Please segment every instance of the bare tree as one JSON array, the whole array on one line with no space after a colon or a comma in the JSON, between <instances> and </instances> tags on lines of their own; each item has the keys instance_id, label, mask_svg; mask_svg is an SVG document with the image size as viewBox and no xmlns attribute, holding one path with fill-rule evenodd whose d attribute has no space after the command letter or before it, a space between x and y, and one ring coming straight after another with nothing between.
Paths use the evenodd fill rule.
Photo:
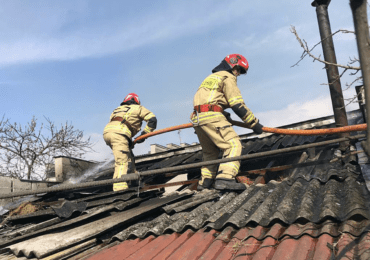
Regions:
<instances>
[{"instance_id":1,"label":"bare tree","mask_svg":"<svg viewBox=\"0 0 370 260\"><path fill-rule=\"evenodd\" d=\"M348 71L350 76L356 76L351 82L345 84L346 86L345 91L355 84L362 81L362 76L357 76L358 71L361 71L361 67L353 65L360 63L358 57L350 57L345 65L337 63L338 64L331 63L326 61L319 56L314 55L313 52L314 49L321 44L324 39L311 47L309 47L307 42L303 39L301 39L296 30L294 26L291 26L291 31L295 36L300 45L303 50L303 52L300 58L297 63L296 63L291 67L297 66L302 60L308 56L313 59L313 62L317 61L325 65L325 66L329 65L333 65L337 67L342 70L339 77L342 77ZM346 34L350 33L351 34L355 34L355 32L347 30L340 29L330 35L333 36L340 34L338 33ZM344 99L347 101L347 105L357 100L357 96L352 97L354 98ZM322 85L328 85L328 83L322 83Z\"/></svg>"},{"instance_id":2,"label":"bare tree","mask_svg":"<svg viewBox=\"0 0 370 260\"><path fill-rule=\"evenodd\" d=\"M92 145L90 138L84 140L82 131L74 129L74 127L67 122L58 129L50 119L46 118L46 124L38 124L37 120L34 116L31 121L25 126L16 123L12 123L3 116L0 122L0 175L5 176L10 176L22 179L45 179L45 172L46 166L52 163L54 157L62 155L72 157L81 157L84 152L92 151Z\"/></svg>"}]
</instances>

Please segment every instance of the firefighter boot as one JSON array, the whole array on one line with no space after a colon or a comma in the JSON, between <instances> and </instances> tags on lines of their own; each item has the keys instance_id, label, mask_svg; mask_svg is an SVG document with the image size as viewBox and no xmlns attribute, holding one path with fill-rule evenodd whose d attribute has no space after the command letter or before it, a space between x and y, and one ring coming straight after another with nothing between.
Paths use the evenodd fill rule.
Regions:
<instances>
[{"instance_id":1,"label":"firefighter boot","mask_svg":"<svg viewBox=\"0 0 370 260\"><path fill-rule=\"evenodd\" d=\"M241 191L246 190L246 185L245 185L241 183L237 183L235 179L218 178L215 182L215 189L220 190L224 190Z\"/></svg>"},{"instance_id":2,"label":"firefighter boot","mask_svg":"<svg viewBox=\"0 0 370 260\"><path fill-rule=\"evenodd\" d=\"M202 185L198 184L197 189L199 191L203 191L205 189L209 189L211 188L213 183L213 179L209 178L205 178L203 181L203 184Z\"/></svg>"}]
</instances>

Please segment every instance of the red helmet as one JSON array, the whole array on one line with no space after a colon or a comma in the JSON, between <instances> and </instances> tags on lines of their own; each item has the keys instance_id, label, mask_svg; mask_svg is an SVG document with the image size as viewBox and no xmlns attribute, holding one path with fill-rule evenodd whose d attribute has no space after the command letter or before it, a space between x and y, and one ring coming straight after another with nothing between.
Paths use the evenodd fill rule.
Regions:
<instances>
[{"instance_id":1,"label":"red helmet","mask_svg":"<svg viewBox=\"0 0 370 260\"><path fill-rule=\"evenodd\" d=\"M239 54L230 54L224 59L233 69L235 66L239 66L241 69L241 74L245 74L247 71L249 67L249 65L247 59L243 56Z\"/></svg>"},{"instance_id":2,"label":"red helmet","mask_svg":"<svg viewBox=\"0 0 370 260\"><path fill-rule=\"evenodd\" d=\"M124 99L122 103L125 103L131 100L132 100L139 105L140 105L140 101L138 95L134 93L129 93Z\"/></svg>"}]
</instances>

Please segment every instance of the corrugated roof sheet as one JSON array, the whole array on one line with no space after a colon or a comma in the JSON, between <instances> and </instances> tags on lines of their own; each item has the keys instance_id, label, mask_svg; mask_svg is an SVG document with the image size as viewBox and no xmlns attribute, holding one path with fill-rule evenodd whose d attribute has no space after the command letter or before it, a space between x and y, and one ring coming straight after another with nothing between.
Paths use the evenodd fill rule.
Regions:
<instances>
[{"instance_id":1,"label":"corrugated roof sheet","mask_svg":"<svg viewBox=\"0 0 370 260\"><path fill-rule=\"evenodd\" d=\"M196 230L206 227L221 231L231 225L238 228L256 225L267 227L277 222L281 225L288 225L298 222L320 223L328 219L339 222L345 221L353 217L361 217L365 219L370 219L369 204L369 193L363 183L357 181L350 177L342 181L331 179L326 184L314 179L307 181L299 178L292 186L286 180L280 183L273 181L265 185L253 185L246 191L240 194L234 193L227 193L223 194L213 191L199 193L194 197L175 203L171 203L172 199L160 202L166 206L162 207L165 212L153 220L140 222L129 227L112 237L122 241L134 237L143 238L154 235L158 236L168 233L180 233L190 228ZM77 222L72 220L70 226L63 232L45 234L8 246L17 256L21 255L42 257L63 248L98 235L134 219L140 214L140 209L144 208L142 212L147 212L159 206L150 200L140 206L111 216L107 215L97 220L93 219L86 224L81 223L74 228L72 224ZM53 230L57 230L58 226L53 226ZM58 225L66 227L65 223Z\"/></svg>"},{"instance_id":2,"label":"corrugated roof sheet","mask_svg":"<svg viewBox=\"0 0 370 260\"><path fill-rule=\"evenodd\" d=\"M141 238L151 234L160 235L167 232L181 232L188 228L199 229L207 226L219 230L230 224L240 228L250 225L268 226L276 222L287 224L292 224L298 221L319 223L327 219L338 221L344 221L357 215L370 220L370 194L364 184L351 177L341 181L332 179L324 184L314 178L310 181L299 179L290 186L287 181L280 182L272 181L265 185L254 185L241 194L208 192L203 195L198 195L189 199L173 205L169 205L163 208L166 213L151 221L136 224L114 236L122 241L133 236Z\"/></svg>"},{"instance_id":3,"label":"corrugated roof sheet","mask_svg":"<svg viewBox=\"0 0 370 260\"><path fill-rule=\"evenodd\" d=\"M11 216L7 219L11 225L0 228L0 245L3 249L0 259L9 259L15 255L20 258L24 255L28 257L47 257L51 259L81 259L90 254L93 259L126 259L245 259L324 259L354 257L361 259L368 259L370 247L369 241L370 195L362 174L367 168L368 161L356 165L339 160L330 162L338 145L329 145L308 151L306 156L299 152L261 158L241 162L241 171L296 163L303 158L307 162L315 162L315 165L306 166L274 173L266 173L268 184L253 184L244 193L209 191L195 193L187 192L164 197L157 191L139 193L130 191L115 193L102 188L49 195L32 199L35 204L39 199L43 209L31 214ZM331 136L305 137L269 135L262 138L242 139L243 154L276 149L335 138ZM137 164L137 169L141 170L154 169L196 162L202 159L202 152L196 149L186 151L179 148L176 155L170 151L168 157L163 153L158 157ZM352 124L361 122L363 116L357 112L351 112L348 119ZM111 178L104 168L104 174L98 177ZM194 169L191 174L199 174L199 169ZM98 249L110 246L97 254ZM275 176L285 177L283 181ZM150 182L154 178L146 178Z\"/></svg>"},{"instance_id":4,"label":"corrugated roof sheet","mask_svg":"<svg viewBox=\"0 0 370 260\"><path fill-rule=\"evenodd\" d=\"M139 205L138 207L115 214L106 216L97 220L93 219L87 223L81 223L77 227L73 225L66 230L56 230L57 234L53 233L45 234L8 246L8 247L15 255L20 256L24 255L28 257L35 255L38 259L44 257L54 252L83 241L85 241L102 233L115 228L126 223L129 221L138 217L142 214L149 212L161 206L177 199L181 198L181 195L173 194L174 195L161 198L154 198Z\"/></svg>"}]
</instances>

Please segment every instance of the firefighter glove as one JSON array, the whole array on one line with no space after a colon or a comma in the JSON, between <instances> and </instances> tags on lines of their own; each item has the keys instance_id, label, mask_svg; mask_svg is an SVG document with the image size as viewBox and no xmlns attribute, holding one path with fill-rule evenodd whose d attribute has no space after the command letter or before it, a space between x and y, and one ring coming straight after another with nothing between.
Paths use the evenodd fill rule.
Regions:
<instances>
[{"instance_id":1,"label":"firefighter glove","mask_svg":"<svg viewBox=\"0 0 370 260\"><path fill-rule=\"evenodd\" d=\"M141 139L135 142L137 143L140 144L138 143L143 143L145 140L146 139Z\"/></svg>"},{"instance_id":2,"label":"firefighter glove","mask_svg":"<svg viewBox=\"0 0 370 260\"><path fill-rule=\"evenodd\" d=\"M145 139L141 139L141 140L136 141L136 143L142 143L146 140ZM144 131L142 131L140 136L139 137L143 135L148 134Z\"/></svg>"},{"instance_id":3,"label":"firefighter glove","mask_svg":"<svg viewBox=\"0 0 370 260\"><path fill-rule=\"evenodd\" d=\"M262 126L259 122L251 129L255 132L254 133L258 134L262 134L263 132L262 127L263 129L263 124Z\"/></svg>"}]
</instances>

